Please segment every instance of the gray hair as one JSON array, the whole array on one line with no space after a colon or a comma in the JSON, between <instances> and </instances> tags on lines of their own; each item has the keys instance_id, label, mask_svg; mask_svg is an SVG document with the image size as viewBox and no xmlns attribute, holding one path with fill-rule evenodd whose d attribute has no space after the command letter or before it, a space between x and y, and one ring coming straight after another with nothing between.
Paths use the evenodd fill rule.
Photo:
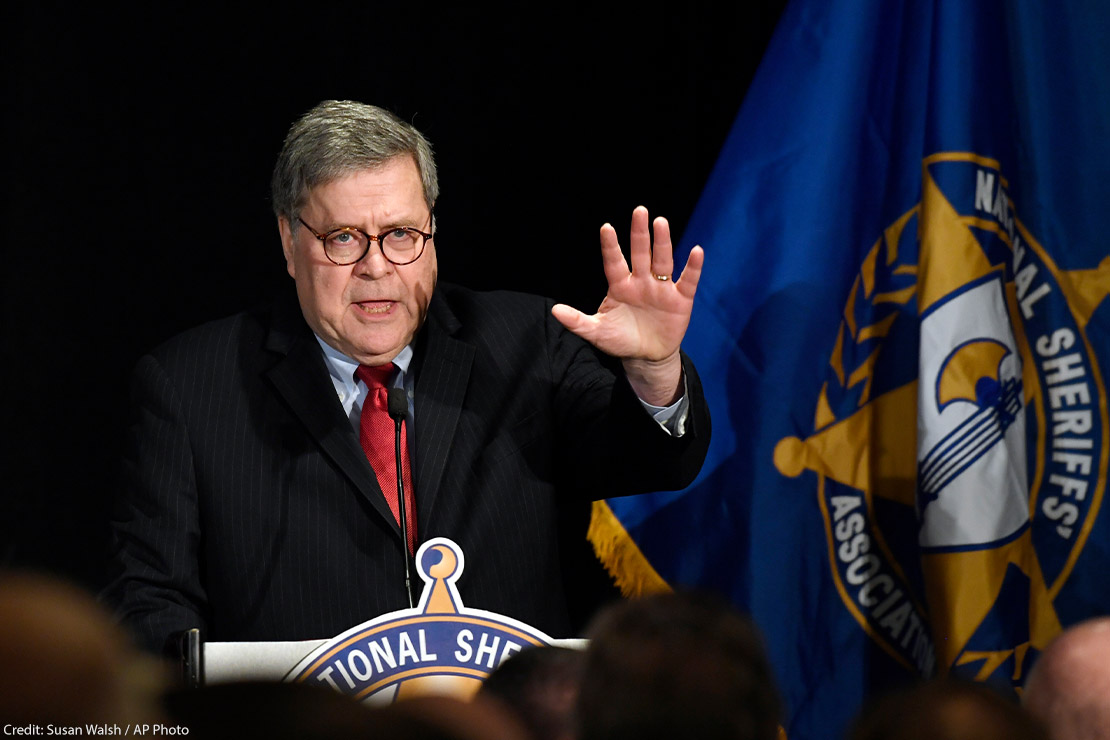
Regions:
<instances>
[{"instance_id":1,"label":"gray hair","mask_svg":"<svg viewBox=\"0 0 1110 740\"><path fill-rule=\"evenodd\" d=\"M293 223L300 214L310 189L357 171L376 168L396 156L412 155L421 178L424 198L430 210L438 197L438 181L431 145L419 131L387 110L354 101L327 100L315 106L292 125L286 137L273 172L271 184L273 211Z\"/></svg>"}]
</instances>

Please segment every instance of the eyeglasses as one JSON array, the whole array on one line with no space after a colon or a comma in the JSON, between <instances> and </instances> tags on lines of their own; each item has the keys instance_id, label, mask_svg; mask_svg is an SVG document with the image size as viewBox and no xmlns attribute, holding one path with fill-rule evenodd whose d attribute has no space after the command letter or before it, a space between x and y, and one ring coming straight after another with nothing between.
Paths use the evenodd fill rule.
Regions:
<instances>
[{"instance_id":1,"label":"eyeglasses","mask_svg":"<svg viewBox=\"0 0 1110 740\"><path fill-rule=\"evenodd\" d=\"M377 235L371 235L355 227L342 227L320 234L300 218L298 218L301 224L323 243L325 254L329 260L338 265L348 265L356 263L363 259L369 250L371 241L377 243L385 259L396 265L405 265L416 261L421 257L427 242L434 235L411 227L392 228Z\"/></svg>"}]
</instances>

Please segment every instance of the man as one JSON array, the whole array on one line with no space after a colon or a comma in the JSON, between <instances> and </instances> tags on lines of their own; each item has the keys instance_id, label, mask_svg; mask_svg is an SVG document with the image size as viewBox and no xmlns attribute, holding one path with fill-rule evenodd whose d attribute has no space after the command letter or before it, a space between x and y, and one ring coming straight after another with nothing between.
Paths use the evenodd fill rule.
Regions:
<instances>
[{"instance_id":1,"label":"man","mask_svg":"<svg viewBox=\"0 0 1110 740\"><path fill-rule=\"evenodd\" d=\"M696 476L708 444L710 420L695 371L678 349L687 325L703 255L696 247L679 282L669 279L673 268L667 223L655 220L653 252L646 209L633 213L630 272L610 225L600 233L609 293L594 317L520 293L476 293L437 281L435 221L436 171L430 147L420 133L384 110L358 103L327 101L292 125L274 171L273 196L283 251L300 303L240 315L184 334L139 361L135 384L136 418L125 464L124 496L115 528L120 574L107 593L144 643L157 650L177 631L200 626L206 640L283 640L327 637L408 602L404 577L406 555L431 536L450 536L468 556L459 589L467 605L507 614L560 637L574 631L566 597L573 585L558 527L595 498L685 486ZM388 453L381 452L385 387L404 388L406 400L406 502L398 501L390 420Z\"/></svg>"},{"instance_id":2,"label":"man","mask_svg":"<svg viewBox=\"0 0 1110 740\"><path fill-rule=\"evenodd\" d=\"M1097 617L1072 626L1055 638L1038 658L1027 680L1021 701L1026 709L1046 725L1053 740L1100 740L1110 738L1110 617Z\"/></svg>"}]
</instances>

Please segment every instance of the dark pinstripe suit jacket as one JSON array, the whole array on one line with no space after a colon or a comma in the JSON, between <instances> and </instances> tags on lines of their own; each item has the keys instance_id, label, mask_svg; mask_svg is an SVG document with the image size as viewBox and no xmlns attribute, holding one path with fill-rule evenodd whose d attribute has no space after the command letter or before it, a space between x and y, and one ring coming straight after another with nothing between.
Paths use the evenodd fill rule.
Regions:
<instances>
[{"instance_id":1,"label":"dark pinstripe suit jacket","mask_svg":"<svg viewBox=\"0 0 1110 740\"><path fill-rule=\"evenodd\" d=\"M119 574L105 594L145 645L159 650L169 634L199 625L206 640L285 640L329 637L381 613L405 607L401 535L330 382L321 351L294 301L269 310L242 314L186 332L142 359L135 374L133 423L125 459L123 494L113 527ZM683 487L697 474L708 445L710 425L697 374L684 357L692 405L685 436L668 436L643 410L616 363L566 331L551 316L548 300L516 293L478 293L440 283L416 342L414 479L420 539L446 535L461 544L468 561L459 586L465 604L510 615L556 636L570 635L566 538L558 523L577 522L594 498Z\"/></svg>"}]
</instances>

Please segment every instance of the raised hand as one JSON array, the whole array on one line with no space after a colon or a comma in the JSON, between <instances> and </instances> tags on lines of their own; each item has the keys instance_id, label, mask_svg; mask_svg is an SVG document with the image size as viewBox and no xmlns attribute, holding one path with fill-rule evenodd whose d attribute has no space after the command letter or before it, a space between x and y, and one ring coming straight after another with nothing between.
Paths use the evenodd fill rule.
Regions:
<instances>
[{"instance_id":1,"label":"raised hand","mask_svg":"<svg viewBox=\"0 0 1110 740\"><path fill-rule=\"evenodd\" d=\"M673 253L668 222L663 218L656 218L649 231L648 210L641 206L633 211L630 238L631 269L622 255L616 233L611 225L605 223L600 232L604 273L608 282L608 293L595 314L587 315L565 304L556 304L551 312L563 325L607 354L622 359L631 384L641 399L656 405L667 405L681 395L681 366L678 351L689 323L694 297L704 258L703 249L694 247L679 280L673 281Z\"/></svg>"}]
</instances>

